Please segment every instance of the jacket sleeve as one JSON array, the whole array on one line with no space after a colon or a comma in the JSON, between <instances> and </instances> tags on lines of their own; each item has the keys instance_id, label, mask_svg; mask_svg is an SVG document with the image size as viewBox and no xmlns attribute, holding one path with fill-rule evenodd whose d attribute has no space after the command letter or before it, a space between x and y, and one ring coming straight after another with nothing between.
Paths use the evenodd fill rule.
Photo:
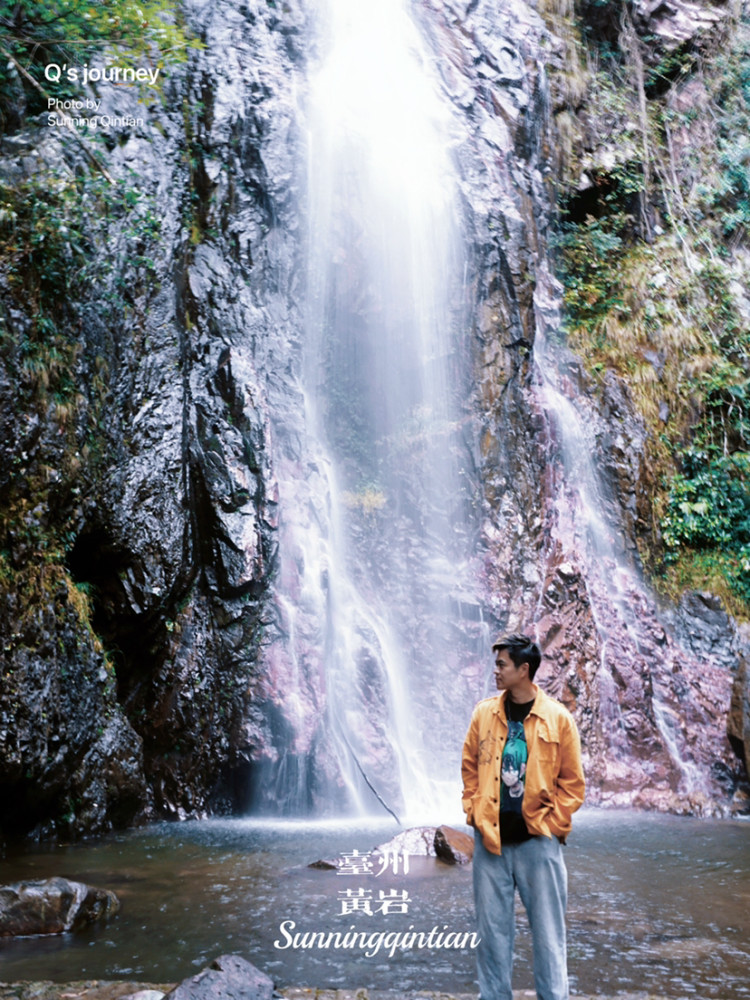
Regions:
<instances>
[{"instance_id":1,"label":"jacket sleeve","mask_svg":"<svg viewBox=\"0 0 750 1000\"><path fill-rule=\"evenodd\" d=\"M462 775L463 785L462 804L466 817L466 824L473 826L473 809L472 800L478 791L478 745L479 741L478 734L479 727L478 714L475 709L464 743L462 757Z\"/></svg>"},{"instance_id":2,"label":"jacket sleeve","mask_svg":"<svg viewBox=\"0 0 750 1000\"><path fill-rule=\"evenodd\" d=\"M556 782L556 790L553 808L547 819L551 832L564 838L570 831L572 814L580 807L584 800L585 788L585 781L582 767L580 738L574 719L569 716L566 721L563 740L561 742L561 755L560 768Z\"/></svg>"}]
</instances>

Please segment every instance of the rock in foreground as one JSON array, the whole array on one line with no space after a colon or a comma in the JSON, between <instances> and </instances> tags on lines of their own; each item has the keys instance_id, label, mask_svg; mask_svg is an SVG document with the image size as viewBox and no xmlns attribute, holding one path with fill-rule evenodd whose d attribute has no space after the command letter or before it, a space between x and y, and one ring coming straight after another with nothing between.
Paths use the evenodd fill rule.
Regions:
<instances>
[{"instance_id":1,"label":"rock in foreground","mask_svg":"<svg viewBox=\"0 0 750 1000\"><path fill-rule=\"evenodd\" d=\"M98 920L107 918L119 910L119 901L113 892L89 886L85 884L56 877L46 880L36 880L19 882L0 888L0 937L59 934L68 931L75 931Z\"/></svg>"},{"instance_id":2,"label":"rock in foreground","mask_svg":"<svg viewBox=\"0 0 750 1000\"><path fill-rule=\"evenodd\" d=\"M274 990L273 981L249 962L237 955L224 955L212 961L210 965L195 976L185 980L166 995L169 1000L225 1000L230 997L234 1000L271 1000Z\"/></svg>"}]
</instances>

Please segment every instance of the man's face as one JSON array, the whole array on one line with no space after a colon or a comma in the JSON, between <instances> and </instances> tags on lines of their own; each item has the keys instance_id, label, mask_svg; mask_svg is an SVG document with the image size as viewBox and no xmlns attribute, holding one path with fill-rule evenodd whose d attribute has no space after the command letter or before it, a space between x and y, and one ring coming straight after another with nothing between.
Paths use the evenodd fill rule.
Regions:
<instances>
[{"instance_id":1,"label":"man's face","mask_svg":"<svg viewBox=\"0 0 750 1000\"><path fill-rule=\"evenodd\" d=\"M498 690L511 690L519 684L524 682L528 675L528 665L524 663L517 667L513 664L507 649L496 650L495 661L495 679Z\"/></svg>"}]
</instances>

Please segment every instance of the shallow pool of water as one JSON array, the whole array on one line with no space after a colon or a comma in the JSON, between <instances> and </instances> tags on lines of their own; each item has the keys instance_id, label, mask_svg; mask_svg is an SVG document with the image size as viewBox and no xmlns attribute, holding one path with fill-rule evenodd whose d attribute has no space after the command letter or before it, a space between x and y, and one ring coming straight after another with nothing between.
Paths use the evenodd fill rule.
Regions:
<instances>
[{"instance_id":1,"label":"shallow pool of water","mask_svg":"<svg viewBox=\"0 0 750 1000\"><path fill-rule=\"evenodd\" d=\"M0 979L124 978L166 982L190 975L220 953L236 952L255 962L281 985L366 986L375 989L475 991L475 958L470 936L474 929L470 868L448 866L436 860L411 858L409 870L346 874L307 868L310 861L356 850L365 855L397 831L395 827L280 825L236 820L178 824L162 824L81 844L15 852L0 863L1 883L57 874L115 890L122 902L121 912L107 924L74 935L0 941ZM750 998L750 823L588 810L579 815L565 855L570 876L569 963L573 993L653 992L668 998ZM514 986L533 988L527 924L519 910ZM338 932L340 948L286 946L295 934ZM392 948L396 933L413 935L411 948ZM360 948L364 934L371 947Z\"/></svg>"}]
</instances>

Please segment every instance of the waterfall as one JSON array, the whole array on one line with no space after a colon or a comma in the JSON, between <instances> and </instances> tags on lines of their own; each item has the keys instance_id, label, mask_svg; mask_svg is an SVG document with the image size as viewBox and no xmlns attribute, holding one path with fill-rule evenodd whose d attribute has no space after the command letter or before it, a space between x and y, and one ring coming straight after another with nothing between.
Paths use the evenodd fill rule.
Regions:
<instances>
[{"instance_id":1,"label":"waterfall","mask_svg":"<svg viewBox=\"0 0 750 1000\"><path fill-rule=\"evenodd\" d=\"M296 418L284 417L273 426L279 494L279 569L271 639L264 653L268 677L266 713L274 719L274 751L256 783L258 807L294 814L331 812L444 818L459 811L458 765L461 740L475 698L487 643L471 558L471 492L461 406L470 360L463 282L467 265L452 150L462 133L439 89L428 53L401 0L328 0L321 14L318 63L311 72L304 111L307 128L306 276Z\"/></svg>"}]
</instances>

